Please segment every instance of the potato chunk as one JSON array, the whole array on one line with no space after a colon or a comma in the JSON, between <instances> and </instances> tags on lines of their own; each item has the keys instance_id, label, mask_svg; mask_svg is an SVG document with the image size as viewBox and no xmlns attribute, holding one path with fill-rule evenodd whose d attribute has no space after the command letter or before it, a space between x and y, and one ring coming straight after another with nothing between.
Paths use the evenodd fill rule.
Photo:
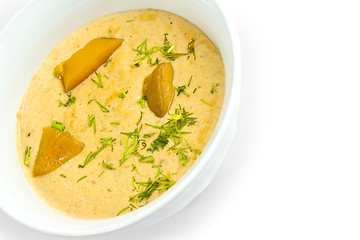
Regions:
<instances>
[{"instance_id":1,"label":"potato chunk","mask_svg":"<svg viewBox=\"0 0 360 240\"><path fill-rule=\"evenodd\" d=\"M44 175L51 172L56 169L69 160L80 153L84 148L85 144L79 141L68 132L67 131L63 132L51 127L44 127L37 156L35 162L33 170L33 177Z\"/></svg>"},{"instance_id":2,"label":"potato chunk","mask_svg":"<svg viewBox=\"0 0 360 240\"><path fill-rule=\"evenodd\" d=\"M105 63L117 48L121 46L123 39L109 38L98 38L92 40L86 44L83 48L74 53L68 60L62 62L54 68L54 74L55 76L63 81L65 92L68 92L74 88L87 78L90 75L98 69L101 65Z\"/></svg>"},{"instance_id":3,"label":"potato chunk","mask_svg":"<svg viewBox=\"0 0 360 240\"><path fill-rule=\"evenodd\" d=\"M162 63L156 67L151 74L146 77L144 81L143 88L143 95L147 98L147 102L149 107L154 114L159 117L163 117L167 113L171 106L174 96L173 78L174 72L173 68L171 63Z\"/></svg>"}]
</instances>

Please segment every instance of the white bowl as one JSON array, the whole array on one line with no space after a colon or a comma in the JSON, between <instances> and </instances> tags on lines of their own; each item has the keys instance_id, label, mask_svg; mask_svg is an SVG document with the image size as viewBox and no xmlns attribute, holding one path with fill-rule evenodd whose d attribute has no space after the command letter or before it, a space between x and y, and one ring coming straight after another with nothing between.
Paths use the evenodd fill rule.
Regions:
<instances>
[{"instance_id":1,"label":"white bowl","mask_svg":"<svg viewBox=\"0 0 360 240\"><path fill-rule=\"evenodd\" d=\"M237 116L240 98L240 49L236 29L229 17L214 0L183 0L179 1L161 0L77 0L36 0L29 3L14 17L0 35L0 60L1 86L0 91L1 113L0 124L1 128L0 147L0 208L6 213L18 221L30 227L44 232L61 235L76 236L97 234L119 229L139 227L157 222L175 213L184 207L207 186L215 174L225 156L226 151L235 133ZM32 76L53 47L69 34L78 28L96 18L112 12L119 12L132 9L143 9L145 8L161 9L175 13L191 21L206 33L219 49L225 65L226 79L226 88L223 108L215 131L206 148L196 162L181 180L160 197L147 205L133 212L113 218L98 220L81 220L68 217L59 213L40 200L26 180L20 167L16 154L15 131L16 115L26 88Z\"/></svg>"}]
</instances>

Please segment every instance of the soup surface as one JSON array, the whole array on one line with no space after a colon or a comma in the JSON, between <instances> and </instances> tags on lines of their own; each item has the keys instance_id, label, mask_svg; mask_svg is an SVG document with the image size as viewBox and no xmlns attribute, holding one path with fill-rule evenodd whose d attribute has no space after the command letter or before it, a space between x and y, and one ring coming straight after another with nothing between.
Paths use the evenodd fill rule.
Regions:
<instances>
[{"instance_id":1,"label":"soup surface","mask_svg":"<svg viewBox=\"0 0 360 240\"><path fill-rule=\"evenodd\" d=\"M188 21L174 14L159 10L146 9L110 14L99 18L85 25L69 35L53 49L32 78L24 96L18 115L17 133L19 162L28 181L36 192L44 201L57 210L69 216L84 219L108 218L127 213L145 205L159 196L176 183L188 170L200 155L210 138L214 129L222 107L225 83L224 70L222 59L217 49L208 37L198 28ZM54 75L54 69L60 63L66 60L92 40L98 38L116 38L123 39L121 46L112 54L110 58L85 80L68 93L64 91L63 82ZM51 127L53 120L62 124L69 133L84 144L84 149L80 153L51 172L34 178L33 171L44 127ZM144 80L159 63L170 62L174 70L173 81L175 92L170 109L164 117L158 117L152 112L143 96L143 88ZM155 50L163 45L168 45L165 52L148 50ZM174 131L170 135L163 129ZM29 163L24 165L24 158Z\"/></svg>"}]
</instances>

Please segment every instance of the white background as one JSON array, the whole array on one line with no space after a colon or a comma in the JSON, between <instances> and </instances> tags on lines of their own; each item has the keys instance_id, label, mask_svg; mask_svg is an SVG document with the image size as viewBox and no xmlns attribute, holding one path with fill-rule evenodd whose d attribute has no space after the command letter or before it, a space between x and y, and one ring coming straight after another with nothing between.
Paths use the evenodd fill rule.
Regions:
<instances>
[{"instance_id":1,"label":"white background","mask_svg":"<svg viewBox=\"0 0 360 240\"><path fill-rule=\"evenodd\" d=\"M240 115L238 121L238 130L223 165L209 187L182 211L158 224L133 232L114 232L85 239L169 239L173 240L196 239L360 239L360 8L359 1L341 0L272 0L244 0L238 1L224 0L219 3L232 9L239 33L242 53L242 81ZM19 224L0 211L0 240L31 239L42 240L65 239L62 237L52 236L29 229ZM0 0L0 31L9 20L28 0Z\"/></svg>"}]
</instances>

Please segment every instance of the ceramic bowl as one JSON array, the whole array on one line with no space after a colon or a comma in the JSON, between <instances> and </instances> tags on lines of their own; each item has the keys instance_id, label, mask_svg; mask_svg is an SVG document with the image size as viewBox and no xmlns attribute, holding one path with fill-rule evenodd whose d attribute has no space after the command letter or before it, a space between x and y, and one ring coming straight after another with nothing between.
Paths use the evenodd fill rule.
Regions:
<instances>
[{"instance_id":1,"label":"ceramic bowl","mask_svg":"<svg viewBox=\"0 0 360 240\"><path fill-rule=\"evenodd\" d=\"M0 125L1 129L0 142L0 208L11 217L25 225L37 230L53 234L71 236L93 235L110 231L140 227L158 222L175 213L184 207L202 191L210 182L225 157L226 151L235 133L240 96L240 48L236 29L225 10L215 0L183 0L179 1L161 0L76 0L35 0L29 2L8 24L0 35L0 62L1 84L0 93L1 112ZM24 93L31 78L53 47L69 34L83 25L98 17L114 12L146 8L161 9L175 13L187 19L202 29L215 44L220 51L225 65L226 81L225 97L222 111L216 128L206 148L196 162L184 176L172 187L160 197L138 210L113 218L97 220L80 220L65 216L51 208L38 197L27 182L21 169L17 158L15 137L16 115Z\"/></svg>"}]
</instances>

